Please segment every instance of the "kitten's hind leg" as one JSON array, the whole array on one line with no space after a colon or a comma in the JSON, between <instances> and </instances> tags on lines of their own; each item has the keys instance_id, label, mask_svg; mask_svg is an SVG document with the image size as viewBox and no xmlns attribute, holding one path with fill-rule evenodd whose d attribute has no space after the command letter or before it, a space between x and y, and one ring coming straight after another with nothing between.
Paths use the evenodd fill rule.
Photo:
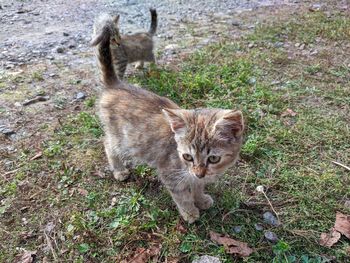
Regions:
<instances>
[{"instance_id":1,"label":"kitten's hind leg","mask_svg":"<svg viewBox=\"0 0 350 263\"><path fill-rule=\"evenodd\" d=\"M113 151L111 144L106 140L105 140L104 144L106 153L110 167L113 173L114 178L119 181L123 181L127 179L129 177L130 173L130 171L124 166L123 162Z\"/></svg>"},{"instance_id":2,"label":"kitten's hind leg","mask_svg":"<svg viewBox=\"0 0 350 263\"><path fill-rule=\"evenodd\" d=\"M140 60L142 61L138 61L135 65L135 69L136 69L140 70L144 68L144 61Z\"/></svg>"}]
</instances>

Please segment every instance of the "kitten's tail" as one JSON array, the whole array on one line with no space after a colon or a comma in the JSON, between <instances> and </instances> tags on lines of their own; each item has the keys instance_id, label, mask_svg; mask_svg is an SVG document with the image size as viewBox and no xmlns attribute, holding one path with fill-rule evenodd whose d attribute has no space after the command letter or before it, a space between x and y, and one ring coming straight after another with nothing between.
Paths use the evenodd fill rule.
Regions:
<instances>
[{"instance_id":1,"label":"kitten's tail","mask_svg":"<svg viewBox=\"0 0 350 263\"><path fill-rule=\"evenodd\" d=\"M112 36L115 36L116 30L113 19L110 15L103 14L95 21L94 26L94 30L93 39L91 43L92 46L95 46L95 53L98 61L98 65L100 70L100 77L102 82L107 89L114 88L116 84L120 82L116 74L114 69L110 44L113 40Z\"/></svg>"},{"instance_id":2,"label":"kitten's tail","mask_svg":"<svg viewBox=\"0 0 350 263\"><path fill-rule=\"evenodd\" d=\"M149 34L153 35L152 36L156 33L157 27L157 14L156 9L154 9L150 8L151 18L151 25L149 30Z\"/></svg>"}]
</instances>

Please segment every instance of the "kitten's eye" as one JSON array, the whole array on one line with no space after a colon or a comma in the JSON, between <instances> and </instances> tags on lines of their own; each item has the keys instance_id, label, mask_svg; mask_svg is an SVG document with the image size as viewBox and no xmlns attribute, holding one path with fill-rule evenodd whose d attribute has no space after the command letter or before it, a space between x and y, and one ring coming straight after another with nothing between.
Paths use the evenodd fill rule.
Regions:
<instances>
[{"instance_id":1,"label":"kitten's eye","mask_svg":"<svg viewBox=\"0 0 350 263\"><path fill-rule=\"evenodd\" d=\"M193 161L193 157L189 154L184 154L182 155L185 160L191 162Z\"/></svg>"},{"instance_id":2,"label":"kitten's eye","mask_svg":"<svg viewBox=\"0 0 350 263\"><path fill-rule=\"evenodd\" d=\"M214 164L219 162L221 159L221 157L219 156L211 155L213 156L209 156L208 159L209 163L210 163Z\"/></svg>"}]
</instances>

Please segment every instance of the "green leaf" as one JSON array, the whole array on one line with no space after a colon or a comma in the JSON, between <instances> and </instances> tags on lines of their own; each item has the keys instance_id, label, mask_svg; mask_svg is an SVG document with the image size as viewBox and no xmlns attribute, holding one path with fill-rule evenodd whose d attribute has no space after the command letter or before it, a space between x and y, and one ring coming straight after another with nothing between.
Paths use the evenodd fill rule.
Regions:
<instances>
[{"instance_id":1,"label":"green leaf","mask_svg":"<svg viewBox=\"0 0 350 263\"><path fill-rule=\"evenodd\" d=\"M180 248L179 248L181 252L186 253L192 250L192 244L190 242L186 241L184 241L180 246Z\"/></svg>"},{"instance_id":2,"label":"green leaf","mask_svg":"<svg viewBox=\"0 0 350 263\"><path fill-rule=\"evenodd\" d=\"M76 228L71 224L70 223L67 227L67 231L70 232L71 232Z\"/></svg>"},{"instance_id":3,"label":"green leaf","mask_svg":"<svg viewBox=\"0 0 350 263\"><path fill-rule=\"evenodd\" d=\"M80 253L84 253L88 252L90 248L88 244L84 243L82 245L81 243L78 247L78 249Z\"/></svg>"}]
</instances>

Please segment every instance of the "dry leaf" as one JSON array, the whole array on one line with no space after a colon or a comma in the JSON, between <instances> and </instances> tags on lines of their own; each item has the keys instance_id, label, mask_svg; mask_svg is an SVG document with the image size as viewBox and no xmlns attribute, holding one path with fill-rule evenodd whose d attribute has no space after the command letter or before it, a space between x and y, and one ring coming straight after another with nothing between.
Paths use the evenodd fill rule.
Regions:
<instances>
[{"instance_id":1,"label":"dry leaf","mask_svg":"<svg viewBox=\"0 0 350 263\"><path fill-rule=\"evenodd\" d=\"M329 247L329 248L334 245L334 244L338 242L338 241L341 237L341 234L337 231L334 229L332 229L330 233L322 233L320 239L320 245L325 247Z\"/></svg>"},{"instance_id":2,"label":"dry leaf","mask_svg":"<svg viewBox=\"0 0 350 263\"><path fill-rule=\"evenodd\" d=\"M36 251L23 251L23 253L19 255L16 256L13 262L14 263L30 263L34 262L34 260L36 256Z\"/></svg>"},{"instance_id":3,"label":"dry leaf","mask_svg":"<svg viewBox=\"0 0 350 263\"><path fill-rule=\"evenodd\" d=\"M187 229L182 225L180 221L176 224L175 228L176 230L177 231L181 233L181 234L185 234L187 233Z\"/></svg>"},{"instance_id":4,"label":"dry leaf","mask_svg":"<svg viewBox=\"0 0 350 263\"><path fill-rule=\"evenodd\" d=\"M161 245L159 244L155 245L153 245L153 246L147 249L143 248L137 248L135 252L135 254L131 260L126 261L122 261L122 262L135 263L146 263L148 262L150 258L154 257L160 254L161 249Z\"/></svg>"},{"instance_id":5,"label":"dry leaf","mask_svg":"<svg viewBox=\"0 0 350 263\"><path fill-rule=\"evenodd\" d=\"M105 177L103 173L104 172L102 172L98 170L96 171L92 174L92 175L96 176L100 178L104 178Z\"/></svg>"},{"instance_id":6,"label":"dry leaf","mask_svg":"<svg viewBox=\"0 0 350 263\"><path fill-rule=\"evenodd\" d=\"M297 115L297 113L292 110L288 108L283 112L282 111L281 117L284 117L289 116L293 117Z\"/></svg>"},{"instance_id":7,"label":"dry leaf","mask_svg":"<svg viewBox=\"0 0 350 263\"><path fill-rule=\"evenodd\" d=\"M347 237L349 240L350 238L350 216L348 215L343 214L339 212L337 212L336 215L336 219L334 227L335 231L336 230Z\"/></svg>"},{"instance_id":8,"label":"dry leaf","mask_svg":"<svg viewBox=\"0 0 350 263\"><path fill-rule=\"evenodd\" d=\"M41 151L39 152L30 159L31 161L34 160L35 160L41 157L43 153Z\"/></svg>"},{"instance_id":9,"label":"dry leaf","mask_svg":"<svg viewBox=\"0 0 350 263\"><path fill-rule=\"evenodd\" d=\"M224 247L227 253L231 254L235 254L242 257L246 257L250 255L253 251L247 244L247 243L235 240L226 236L223 236L215 232L211 231L210 232L210 239L215 242L219 244L224 245Z\"/></svg>"}]
</instances>

